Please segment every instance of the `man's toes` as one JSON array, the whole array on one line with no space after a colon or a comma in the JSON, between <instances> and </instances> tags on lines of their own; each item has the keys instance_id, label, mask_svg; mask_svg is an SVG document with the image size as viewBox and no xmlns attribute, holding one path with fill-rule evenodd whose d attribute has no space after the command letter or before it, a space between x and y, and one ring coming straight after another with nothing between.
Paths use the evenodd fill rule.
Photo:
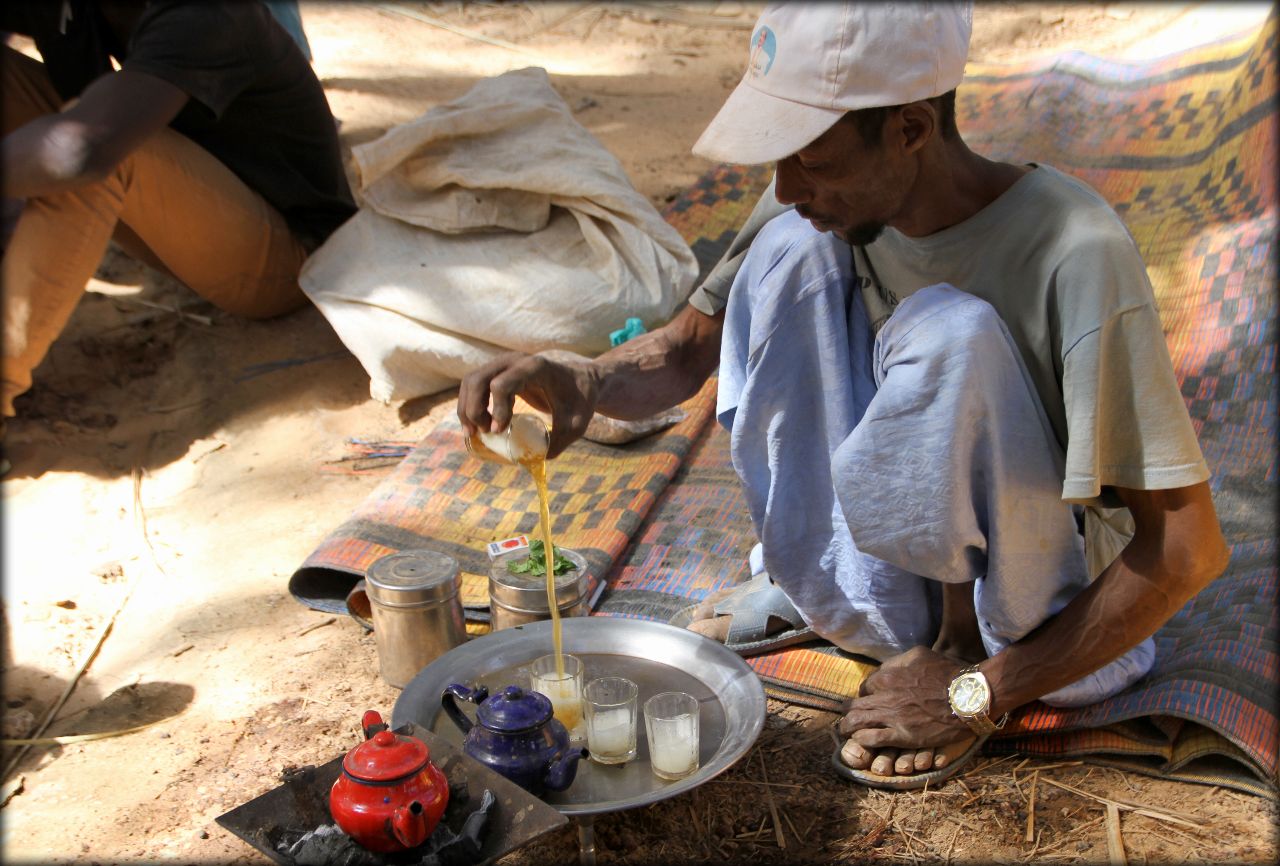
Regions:
<instances>
[{"instance_id":1,"label":"man's toes","mask_svg":"<svg viewBox=\"0 0 1280 866\"><path fill-rule=\"evenodd\" d=\"M706 637L721 643L726 641L732 620L732 616L722 616L697 620L690 623L687 628Z\"/></svg>"},{"instance_id":2,"label":"man's toes","mask_svg":"<svg viewBox=\"0 0 1280 866\"><path fill-rule=\"evenodd\" d=\"M899 751L895 749L886 749L880 751L875 757L871 764L870 770L877 775L886 776L892 776L894 773L896 759Z\"/></svg>"},{"instance_id":3,"label":"man's toes","mask_svg":"<svg viewBox=\"0 0 1280 866\"><path fill-rule=\"evenodd\" d=\"M965 752L974 742L974 738L969 738L959 742L950 744L934 751L933 763L936 768L941 769L947 766Z\"/></svg>"},{"instance_id":4,"label":"man's toes","mask_svg":"<svg viewBox=\"0 0 1280 866\"><path fill-rule=\"evenodd\" d=\"M894 762L894 772L899 775L909 775L915 771L914 765L917 752L910 750L902 750L898 755Z\"/></svg>"},{"instance_id":5,"label":"man's toes","mask_svg":"<svg viewBox=\"0 0 1280 866\"><path fill-rule=\"evenodd\" d=\"M840 752L841 760L848 766L855 769L865 769L870 766L875 754L851 739L846 741Z\"/></svg>"},{"instance_id":6,"label":"man's toes","mask_svg":"<svg viewBox=\"0 0 1280 866\"><path fill-rule=\"evenodd\" d=\"M913 772L921 772L929 770L934 766L934 750L928 749L924 749L916 752L914 757Z\"/></svg>"},{"instance_id":7,"label":"man's toes","mask_svg":"<svg viewBox=\"0 0 1280 866\"><path fill-rule=\"evenodd\" d=\"M692 621L699 621L713 618L715 616L714 611L715 602L709 598L705 599L693 608L691 615Z\"/></svg>"},{"instance_id":8,"label":"man's toes","mask_svg":"<svg viewBox=\"0 0 1280 866\"><path fill-rule=\"evenodd\" d=\"M738 587L730 587L715 592L703 599L692 611L692 621L709 620L716 616L714 607L730 595Z\"/></svg>"}]
</instances>

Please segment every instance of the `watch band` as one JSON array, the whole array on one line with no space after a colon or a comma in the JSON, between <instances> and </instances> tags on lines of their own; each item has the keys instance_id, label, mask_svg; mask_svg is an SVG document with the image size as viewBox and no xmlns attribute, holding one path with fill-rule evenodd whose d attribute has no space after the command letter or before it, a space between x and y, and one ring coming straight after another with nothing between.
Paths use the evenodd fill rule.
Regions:
<instances>
[{"instance_id":1,"label":"watch band","mask_svg":"<svg viewBox=\"0 0 1280 866\"><path fill-rule=\"evenodd\" d=\"M1003 728L1008 719L1009 713L1004 713L997 722L992 722L986 712L980 712L972 716L959 716L975 734L982 736L989 735Z\"/></svg>"}]
</instances>

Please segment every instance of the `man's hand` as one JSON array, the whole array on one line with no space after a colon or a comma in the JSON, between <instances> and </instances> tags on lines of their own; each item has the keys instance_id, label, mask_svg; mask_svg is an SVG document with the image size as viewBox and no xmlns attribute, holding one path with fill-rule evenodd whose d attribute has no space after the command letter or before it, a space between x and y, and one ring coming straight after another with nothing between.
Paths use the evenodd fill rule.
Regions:
<instances>
[{"instance_id":1,"label":"man's hand","mask_svg":"<svg viewBox=\"0 0 1280 866\"><path fill-rule=\"evenodd\" d=\"M710 317L687 305L666 325L628 341L591 360L574 361L564 357L565 353L546 353L555 357L509 353L469 373L461 382L457 413L468 434L477 430L501 432L511 419L514 398L518 395L539 410L550 413L553 419L548 456L553 458L584 434L595 412L621 420L640 420L669 408L694 395L717 365L723 312Z\"/></svg>"},{"instance_id":2,"label":"man's hand","mask_svg":"<svg viewBox=\"0 0 1280 866\"><path fill-rule=\"evenodd\" d=\"M950 682L962 669L962 665L930 649L916 647L887 661L863 683L859 696L850 700L846 706L846 713L839 723L839 731L867 749L900 748L914 749L933 748L972 738L973 734L963 721L952 714L947 692Z\"/></svg>"},{"instance_id":3,"label":"man's hand","mask_svg":"<svg viewBox=\"0 0 1280 866\"><path fill-rule=\"evenodd\" d=\"M510 353L468 373L461 383L458 404L458 417L469 434L476 431L499 432L507 428L512 416L514 400L517 395L536 408L552 415L548 458L554 458L585 432L594 412L597 389L590 362L554 361L542 356Z\"/></svg>"}]
</instances>

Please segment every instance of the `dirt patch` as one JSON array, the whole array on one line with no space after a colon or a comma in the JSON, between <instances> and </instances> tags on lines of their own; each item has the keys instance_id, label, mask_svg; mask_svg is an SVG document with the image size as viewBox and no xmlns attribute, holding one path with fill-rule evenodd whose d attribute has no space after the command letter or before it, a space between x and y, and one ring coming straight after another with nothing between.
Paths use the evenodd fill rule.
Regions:
<instances>
[{"instance_id":1,"label":"dirt patch","mask_svg":"<svg viewBox=\"0 0 1280 866\"><path fill-rule=\"evenodd\" d=\"M215 825L215 817L279 784L283 771L330 760L355 744L363 709L390 710L398 694L378 679L374 642L354 622L303 609L284 590L291 570L377 485L380 474L332 471L349 438L417 440L454 409L451 393L390 408L369 400L367 377L314 308L269 322L247 322L220 314L178 284L112 250L5 433L12 469L3 482L5 734L26 733L45 716L111 625L111 631L47 734L106 732L150 724L137 734L30 750L19 768L23 789L3 808L3 851L9 862L267 862L265 858ZM1119 818L1129 862L1276 861L1275 804L1223 790L1161 782L1096 767L1011 759L978 762L960 781L926 793L893 795L856 788L829 772L831 716L770 701L766 730L752 752L719 779L651 808L601 817L596 825L600 863L1107 860L1103 806L1046 781L1195 816L1203 830L1126 811ZM479 78L540 63L578 117L622 163L638 190L660 208L709 168L688 149L739 78L746 36L759 4L399 3L454 30L367 4L304 4L302 14L347 149L466 91ZM1159 55L1248 23L1239 6L984 3L976 9L973 57L996 62L1071 48L1119 56ZM578 841L570 828L508 856L509 865L574 860ZM1025 841L1033 773L1039 768L1032 842Z\"/></svg>"}]
</instances>

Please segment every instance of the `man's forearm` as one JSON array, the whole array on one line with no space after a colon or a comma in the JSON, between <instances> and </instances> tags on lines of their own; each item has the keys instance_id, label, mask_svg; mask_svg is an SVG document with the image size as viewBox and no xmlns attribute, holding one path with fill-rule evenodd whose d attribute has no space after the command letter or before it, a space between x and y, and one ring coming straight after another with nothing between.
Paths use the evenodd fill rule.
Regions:
<instances>
[{"instance_id":1,"label":"man's forearm","mask_svg":"<svg viewBox=\"0 0 1280 866\"><path fill-rule=\"evenodd\" d=\"M714 315L705 314L690 304L664 327L631 340L597 357L591 365L598 400L594 410L608 416L625 420L644 418L671 407L693 396L717 367L724 316L723 308ZM777 202L772 179L755 204L751 213L700 290L707 291L722 304L753 240L767 222L792 207Z\"/></svg>"},{"instance_id":2,"label":"man's forearm","mask_svg":"<svg viewBox=\"0 0 1280 866\"><path fill-rule=\"evenodd\" d=\"M82 126L60 114L51 114L33 120L5 137L0 145L3 162L3 193L5 197L21 199L38 197L64 191L94 180L98 177L89 138Z\"/></svg>"},{"instance_id":3,"label":"man's forearm","mask_svg":"<svg viewBox=\"0 0 1280 866\"><path fill-rule=\"evenodd\" d=\"M597 357L591 364L597 397L595 411L610 417L626 420L645 418L678 404L695 394L718 365L723 312L713 318L687 305L671 322L661 328L632 339Z\"/></svg>"},{"instance_id":4,"label":"man's forearm","mask_svg":"<svg viewBox=\"0 0 1280 866\"><path fill-rule=\"evenodd\" d=\"M10 198L32 198L50 195L101 179L147 138L166 126L187 102L187 95L175 86L147 74L123 71L100 76L77 100L62 111L38 117L6 135L0 143L0 158L3 170L3 196Z\"/></svg>"},{"instance_id":5,"label":"man's forearm","mask_svg":"<svg viewBox=\"0 0 1280 866\"><path fill-rule=\"evenodd\" d=\"M1224 570L1229 554L1221 535L1206 483L1175 491L1121 491L1121 495L1134 514L1137 532L1119 558L1057 615L980 666L993 686L993 717L1063 687L1104 666L1162 627L1185 603Z\"/></svg>"}]
</instances>

